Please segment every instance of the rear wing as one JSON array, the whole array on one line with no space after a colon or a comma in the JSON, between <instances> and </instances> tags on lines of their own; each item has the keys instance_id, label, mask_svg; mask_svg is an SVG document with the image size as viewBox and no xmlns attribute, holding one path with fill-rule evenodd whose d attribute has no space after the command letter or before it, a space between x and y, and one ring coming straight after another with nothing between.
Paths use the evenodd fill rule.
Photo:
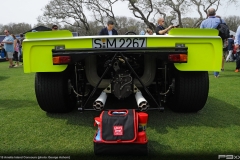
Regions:
<instances>
[{"instance_id":1,"label":"rear wing","mask_svg":"<svg viewBox=\"0 0 240 160\"><path fill-rule=\"evenodd\" d=\"M171 30L168 35L159 36L157 35L130 35L108 36L93 36L73 37L71 32L65 30L41 32L30 32L25 35L25 39L23 43L23 51L24 71L25 73L38 72L60 72L66 69L67 65L53 65L53 57L57 49L72 50L90 50L89 55L94 54L98 54L99 50L105 49L107 53L113 51L121 52L122 51L128 52L128 50L138 50L140 54L149 54L147 52L157 48L162 51L165 48L171 48L176 47L177 44L183 44L187 49L188 59L187 63L176 63L174 64L177 69L183 71L218 71L221 69L222 53L222 40L218 35L218 31L214 29L185 29L177 28ZM158 57L161 57L165 53L157 51ZM77 51L75 56L80 56ZM104 47L105 44L109 45ZM88 54L84 55L88 56Z\"/></svg>"}]
</instances>

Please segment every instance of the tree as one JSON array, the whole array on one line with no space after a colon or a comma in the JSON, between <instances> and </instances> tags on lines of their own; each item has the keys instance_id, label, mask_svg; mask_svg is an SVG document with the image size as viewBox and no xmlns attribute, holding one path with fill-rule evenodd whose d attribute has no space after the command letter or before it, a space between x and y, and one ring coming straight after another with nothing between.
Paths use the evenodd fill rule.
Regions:
<instances>
[{"instance_id":1,"label":"tree","mask_svg":"<svg viewBox=\"0 0 240 160\"><path fill-rule=\"evenodd\" d=\"M86 35L89 32L90 28L86 14L87 9L85 8L84 7L84 0L52 0L44 7L43 12L44 10L43 16L39 17L39 22L56 23L64 23L73 26L77 27L82 28L86 31Z\"/></svg>"},{"instance_id":2,"label":"tree","mask_svg":"<svg viewBox=\"0 0 240 160\"><path fill-rule=\"evenodd\" d=\"M240 24L240 16L227 16L229 17L225 17L224 20L229 27L229 29L235 32L236 32L238 27Z\"/></svg>"},{"instance_id":3,"label":"tree","mask_svg":"<svg viewBox=\"0 0 240 160\"><path fill-rule=\"evenodd\" d=\"M98 21L102 26L106 24L106 19L111 19L116 22L112 6L118 0L51 0L45 7L43 10L44 11L43 15L38 18L40 23L41 22L48 23L55 23L57 24L62 23L77 27L81 30L85 30L84 36L85 35L90 35L92 34L91 30L93 29L90 27L95 25L90 24L92 19L88 17L90 16L88 15L92 13L94 20ZM116 27L118 27L117 23L116 23Z\"/></svg>"},{"instance_id":4,"label":"tree","mask_svg":"<svg viewBox=\"0 0 240 160\"><path fill-rule=\"evenodd\" d=\"M4 25L2 24L0 24L0 31L1 33L0 34L4 34L3 33L2 31L4 30Z\"/></svg>"},{"instance_id":5,"label":"tree","mask_svg":"<svg viewBox=\"0 0 240 160\"><path fill-rule=\"evenodd\" d=\"M192 25L187 27L195 27L193 28L199 27L201 22L206 18L207 18L207 13L208 9L212 7L216 9L216 11L219 9L220 5L221 5L225 3L237 3L237 0L229 0L225 1L221 0L164 0L163 3L164 5L169 7L170 9L171 14L176 15L176 18L181 28L182 26L183 28L182 17L186 15L186 13L192 12L196 9L197 12L199 16L194 21L196 22ZM192 10L189 9L191 8Z\"/></svg>"},{"instance_id":6,"label":"tree","mask_svg":"<svg viewBox=\"0 0 240 160\"><path fill-rule=\"evenodd\" d=\"M31 29L32 28L31 24L23 23L11 23L4 25L0 25L0 32L3 33L5 29L9 30L11 32L9 33L16 34L23 33Z\"/></svg>"},{"instance_id":7,"label":"tree","mask_svg":"<svg viewBox=\"0 0 240 160\"><path fill-rule=\"evenodd\" d=\"M129 3L129 8L132 12L135 17L140 19L150 28L154 30L155 30L155 25L151 22L150 21L151 16L154 10L154 6L153 5L152 0L127 0ZM122 0L124 1L126 0Z\"/></svg>"},{"instance_id":8,"label":"tree","mask_svg":"<svg viewBox=\"0 0 240 160\"><path fill-rule=\"evenodd\" d=\"M87 8L93 13L94 19L100 23L103 27L105 25L107 20L110 19L115 22L115 27L118 28L118 23L117 23L115 15L113 9L113 5L119 0L89 0L85 2L87 4Z\"/></svg>"},{"instance_id":9,"label":"tree","mask_svg":"<svg viewBox=\"0 0 240 160\"><path fill-rule=\"evenodd\" d=\"M171 23L176 22L178 22L179 26L182 27L183 27L182 23L181 19L182 21L182 16L186 14L188 11L189 6L191 6L190 1L186 0L176 0L178 1L172 0L164 0L160 2L156 2L156 5L154 5L158 8L165 8L165 13L167 13L167 15L171 15L168 17L171 17ZM156 11L159 12L159 9ZM168 10L169 12L169 13L167 12ZM160 14L162 14L161 12Z\"/></svg>"},{"instance_id":10,"label":"tree","mask_svg":"<svg viewBox=\"0 0 240 160\"><path fill-rule=\"evenodd\" d=\"M190 28L194 26L195 26L195 25L198 21L200 19L197 18L189 17L186 17L182 18L182 24L183 26L181 27L186 28Z\"/></svg>"},{"instance_id":11,"label":"tree","mask_svg":"<svg viewBox=\"0 0 240 160\"><path fill-rule=\"evenodd\" d=\"M48 5L45 6L43 15L38 18L40 23L44 22L48 25L55 23L60 25L61 24L68 25L72 26L75 30L77 30L83 35L92 35L97 33L96 28L98 29L106 25L106 21L110 19L114 21L116 25L116 29L123 33L128 30L131 29L138 31L143 28L149 27L155 31L155 25L156 19L160 16L164 18L166 25L170 25L176 21L182 27L199 27L200 23L207 17L207 10L211 7L218 9L222 4L229 3L238 3L238 0L229 0L225 1L221 0L51 0ZM126 27L128 23L133 20L122 17L120 18L115 15L113 7L117 2L128 2L128 8L132 13L139 21L132 23L136 27L130 26ZM193 19L187 17L188 13L196 12L199 16Z\"/></svg>"},{"instance_id":12,"label":"tree","mask_svg":"<svg viewBox=\"0 0 240 160\"><path fill-rule=\"evenodd\" d=\"M53 28L52 27L55 23L55 25L59 25L58 26L61 30L61 25L58 23L56 23L48 21L42 20L45 19L44 17L40 16L37 18L38 23L33 26L33 28L40 26L44 26L49 28Z\"/></svg>"},{"instance_id":13,"label":"tree","mask_svg":"<svg viewBox=\"0 0 240 160\"><path fill-rule=\"evenodd\" d=\"M207 17L207 10L212 7L216 8L217 11L220 6L220 5L228 3L228 4L233 3L238 3L238 1L236 0L229 0L225 1L221 0L122 0L124 1L128 1L129 3L129 9L133 11L133 15L137 18L138 18L144 21L144 22L148 27L151 22L148 20L152 18L153 16L155 20L156 15L158 15L158 19L160 15L161 17L166 18L166 17L171 18L170 21L176 21L179 23L180 27L183 27L182 19L187 13L195 11L200 15L197 18L197 19L193 25L188 27L199 27L200 23ZM153 29L156 26L150 25Z\"/></svg>"}]
</instances>

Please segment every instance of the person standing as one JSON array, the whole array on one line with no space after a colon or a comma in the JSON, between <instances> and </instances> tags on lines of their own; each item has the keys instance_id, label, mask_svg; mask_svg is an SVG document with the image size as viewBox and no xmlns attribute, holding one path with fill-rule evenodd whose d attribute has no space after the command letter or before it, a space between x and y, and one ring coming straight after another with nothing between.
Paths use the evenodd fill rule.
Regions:
<instances>
[{"instance_id":1,"label":"person standing","mask_svg":"<svg viewBox=\"0 0 240 160\"><path fill-rule=\"evenodd\" d=\"M17 41L19 41L14 34L11 34L12 38L13 36L14 41L13 45L14 43L14 54L13 55L14 59L16 62L15 61L16 65L13 67L19 67L19 54L18 56L19 52L19 42Z\"/></svg>"},{"instance_id":2,"label":"person standing","mask_svg":"<svg viewBox=\"0 0 240 160\"><path fill-rule=\"evenodd\" d=\"M19 61L23 62L21 61L22 59L23 54L22 50L22 46L24 38L24 36L21 32L20 37L19 50Z\"/></svg>"},{"instance_id":3,"label":"person standing","mask_svg":"<svg viewBox=\"0 0 240 160\"><path fill-rule=\"evenodd\" d=\"M216 29L220 23L225 23L224 20L223 20L218 16L216 16L216 10L213 8L209 8L207 14L208 12L208 18L203 21L202 22L200 26L200 28L204 29L205 28L212 29ZM224 62L224 56L223 52L224 53L222 50L222 66L221 70L223 71L224 69L223 70ZM214 75L217 79L219 76L219 72L214 72ZM224 44L224 40L222 40L223 42Z\"/></svg>"},{"instance_id":4,"label":"person standing","mask_svg":"<svg viewBox=\"0 0 240 160\"><path fill-rule=\"evenodd\" d=\"M114 22L110 20L110 21L107 22L107 27L103 28L100 32L99 35L118 35L117 29L116 31L114 28Z\"/></svg>"},{"instance_id":5,"label":"person standing","mask_svg":"<svg viewBox=\"0 0 240 160\"><path fill-rule=\"evenodd\" d=\"M14 47L13 42L14 44L14 40L13 38L10 34L8 30L4 30L4 33L6 36L2 42L0 43L5 45L4 46L5 50L6 50L10 65L9 68L13 68L14 64L13 66L13 59Z\"/></svg>"},{"instance_id":6,"label":"person standing","mask_svg":"<svg viewBox=\"0 0 240 160\"><path fill-rule=\"evenodd\" d=\"M239 48L240 42L240 26L239 26L236 32L235 41L235 47L237 51L236 56L236 68L235 72L239 72L240 66L240 52Z\"/></svg>"},{"instance_id":7,"label":"person standing","mask_svg":"<svg viewBox=\"0 0 240 160\"><path fill-rule=\"evenodd\" d=\"M230 61L228 60L233 61L232 57L234 45L234 42L233 35L230 35L230 38L228 38L228 44L227 42L228 46L228 53L229 51L227 58L226 57L226 62Z\"/></svg>"},{"instance_id":8,"label":"person standing","mask_svg":"<svg viewBox=\"0 0 240 160\"><path fill-rule=\"evenodd\" d=\"M164 35L168 33L168 31L172 29L173 27L171 24L168 28L164 28L164 24L165 22L163 18L159 18L158 21L158 26L156 28L156 35Z\"/></svg>"}]
</instances>

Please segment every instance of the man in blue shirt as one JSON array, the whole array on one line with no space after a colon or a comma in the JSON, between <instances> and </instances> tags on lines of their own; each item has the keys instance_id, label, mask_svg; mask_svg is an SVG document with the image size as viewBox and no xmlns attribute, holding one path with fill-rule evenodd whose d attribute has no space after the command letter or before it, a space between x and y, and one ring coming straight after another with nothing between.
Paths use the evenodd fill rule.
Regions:
<instances>
[{"instance_id":1,"label":"man in blue shirt","mask_svg":"<svg viewBox=\"0 0 240 160\"><path fill-rule=\"evenodd\" d=\"M200 28L216 29L217 27L221 22L221 18L218 16L216 16L216 10L214 8L210 8L208 11L208 18L203 21L202 22L200 26ZM222 61L222 67L221 69L223 72L224 68L223 70L224 66L223 68L224 64L224 56L223 54ZM219 72L214 72L214 76L217 78L219 76ZM223 19L222 22L223 23L225 23Z\"/></svg>"},{"instance_id":2,"label":"man in blue shirt","mask_svg":"<svg viewBox=\"0 0 240 160\"><path fill-rule=\"evenodd\" d=\"M221 22L220 18L216 16L216 12L214 8L210 8L208 11L208 18L201 23L200 28L205 28L216 29L217 27ZM223 23L225 23L223 19L222 22Z\"/></svg>"},{"instance_id":3,"label":"man in blue shirt","mask_svg":"<svg viewBox=\"0 0 240 160\"><path fill-rule=\"evenodd\" d=\"M13 63L12 58L13 60L14 47L13 42L14 44L14 40L13 38L10 34L8 30L5 30L4 32L6 36L2 42L0 43L3 44L4 44L4 49L6 50L10 65L9 68L13 68Z\"/></svg>"},{"instance_id":4,"label":"man in blue shirt","mask_svg":"<svg viewBox=\"0 0 240 160\"><path fill-rule=\"evenodd\" d=\"M236 52L237 56L236 64L236 68L235 72L239 72L240 66L240 53L239 49L240 41L240 26L239 26L236 33L235 40L235 46L237 50L237 54Z\"/></svg>"},{"instance_id":5,"label":"man in blue shirt","mask_svg":"<svg viewBox=\"0 0 240 160\"><path fill-rule=\"evenodd\" d=\"M114 28L114 22L112 21L108 21L107 23L107 27L103 28L100 32L99 35L118 35L118 33Z\"/></svg>"}]
</instances>

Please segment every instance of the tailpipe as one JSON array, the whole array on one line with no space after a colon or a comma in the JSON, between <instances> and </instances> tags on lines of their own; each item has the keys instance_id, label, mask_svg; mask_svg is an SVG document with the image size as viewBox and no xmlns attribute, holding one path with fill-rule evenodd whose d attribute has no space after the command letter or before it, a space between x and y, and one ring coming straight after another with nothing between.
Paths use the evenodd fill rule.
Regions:
<instances>
[{"instance_id":1,"label":"tailpipe","mask_svg":"<svg viewBox=\"0 0 240 160\"><path fill-rule=\"evenodd\" d=\"M136 100L138 107L139 110L142 111L147 111L149 107L149 105L145 98L143 97L141 92L139 90L135 95Z\"/></svg>"},{"instance_id":2,"label":"tailpipe","mask_svg":"<svg viewBox=\"0 0 240 160\"><path fill-rule=\"evenodd\" d=\"M102 111L105 105L105 103L107 99L107 94L104 92L102 92L99 97L95 100L93 104L93 108L97 111Z\"/></svg>"}]
</instances>

